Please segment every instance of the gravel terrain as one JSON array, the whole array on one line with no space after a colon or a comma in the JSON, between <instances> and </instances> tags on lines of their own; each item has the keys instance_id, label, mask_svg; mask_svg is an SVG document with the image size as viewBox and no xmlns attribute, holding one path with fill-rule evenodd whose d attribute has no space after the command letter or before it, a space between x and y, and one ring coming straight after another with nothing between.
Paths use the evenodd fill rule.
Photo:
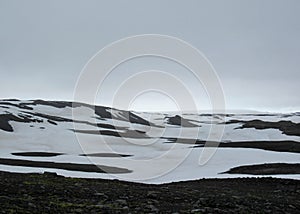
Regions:
<instances>
[{"instance_id":1,"label":"gravel terrain","mask_svg":"<svg viewBox=\"0 0 300 214\"><path fill-rule=\"evenodd\" d=\"M300 181L295 180L268 178L249 178L227 179L205 179L194 181L189 181L158 185L150 185L112 180L67 178L52 173L36 174L22 174L16 173L0 172L0 213L117 213L284 213L299 213L300 205Z\"/></svg>"}]
</instances>

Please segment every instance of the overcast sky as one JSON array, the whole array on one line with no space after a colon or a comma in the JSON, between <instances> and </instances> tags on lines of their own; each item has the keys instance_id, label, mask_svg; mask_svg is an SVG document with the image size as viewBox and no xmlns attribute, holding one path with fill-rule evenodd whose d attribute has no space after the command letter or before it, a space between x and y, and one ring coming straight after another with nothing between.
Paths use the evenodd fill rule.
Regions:
<instances>
[{"instance_id":1,"label":"overcast sky","mask_svg":"<svg viewBox=\"0 0 300 214\"><path fill-rule=\"evenodd\" d=\"M0 98L9 98L32 99L37 98L63 100L72 100L74 87L79 74L86 63L95 53L108 44L115 41L132 35L149 33L170 35L184 40L196 47L210 60L220 78L224 89L226 104L229 109L251 109L275 111L300 111L300 99L298 93L300 89L300 0L236 0L178 1L172 0L130 1L54 0L49 1L31 0L0 0Z\"/></svg>"}]
</instances>

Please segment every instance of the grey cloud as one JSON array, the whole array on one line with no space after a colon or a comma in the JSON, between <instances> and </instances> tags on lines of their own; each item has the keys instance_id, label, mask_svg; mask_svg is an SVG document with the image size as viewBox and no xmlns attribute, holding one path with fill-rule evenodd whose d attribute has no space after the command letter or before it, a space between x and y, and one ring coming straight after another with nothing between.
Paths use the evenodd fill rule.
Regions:
<instances>
[{"instance_id":1,"label":"grey cloud","mask_svg":"<svg viewBox=\"0 0 300 214\"><path fill-rule=\"evenodd\" d=\"M34 0L20 1L0 0L0 73L1 77L0 92L0 98L13 97L28 98L63 99L72 99L73 90L81 70L90 57L106 45L114 41L130 35L149 33L165 34L181 38L193 45L205 54L216 69L223 84L228 108L253 108L279 110L290 109L300 109L300 100L296 94L300 89L299 79L300 58L300 2L296 0L264 0L190 1L93 1L64 0L44 1Z\"/></svg>"}]
</instances>

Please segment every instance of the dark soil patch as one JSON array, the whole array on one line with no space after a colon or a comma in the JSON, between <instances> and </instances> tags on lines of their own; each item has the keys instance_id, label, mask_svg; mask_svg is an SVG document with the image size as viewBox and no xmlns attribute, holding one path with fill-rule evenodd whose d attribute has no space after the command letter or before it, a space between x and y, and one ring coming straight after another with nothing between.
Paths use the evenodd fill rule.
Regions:
<instances>
[{"instance_id":1,"label":"dark soil patch","mask_svg":"<svg viewBox=\"0 0 300 214\"><path fill-rule=\"evenodd\" d=\"M249 165L241 166L233 168L228 171L223 173L224 174L242 174L261 175L267 175L286 174L300 174L300 164L278 163L265 163L267 164Z\"/></svg>"},{"instance_id":2,"label":"dark soil patch","mask_svg":"<svg viewBox=\"0 0 300 214\"><path fill-rule=\"evenodd\" d=\"M194 144L193 148L201 148L205 146L208 147L232 148L248 148L261 149L270 151L283 152L300 153L300 142L292 141L249 141L229 142L225 142L227 143L221 142L222 143L214 142L208 142L200 140L185 139L169 138L163 138L167 140L165 143L175 143L190 144Z\"/></svg>"},{"instance_id":3,"label":"dark soil patch","mask_svg":"<svg viewBox=\"0 0 300 214\"><path fill-rule=\"evenodd\" d=\"M37 100L32 100L32 103L28 104L29 105L42 105L51 106L57 108L73 107L72 106L72 102L62 101L53 101Z\"/></svg>"},{"instance_id":4,"label":"dark soil patch","mask_svg":"<svg viewBox=\"0 0 300 214\"><path fill-rule=\"evenodd\" d=\"M136 130L127 130L123 132L114 131L108 130L79 130L69 129L74 132L86 134L99 135L105 135L117 137L131 138L142 139L146 139L150 138L145 132Z\"/></svg>"},{"instance_id":5,"label":"dark soil patch","mask_svg":"<svg viewBox=\"0 0 300 214\"><path fill-rule=\"evenodd\" d=\"M1 114L0 117L0 129L1 129L8 132L12 132L14 131L13 128L9 123L10 121L21 122L25 123L36 122L40 123L44 121L43 120L37 119L32 119L30 115L20 115L16 116L10 113L5 113L7 114Z\"/></svg>"},{"instance_id":6,"label":"dark soil patch","mask_svg":"<svg viewBox=\"0 0 300 214\"><path fill-rule=\"evenodd\" d=\"M242 142L235 142L221 143L220 142L219 147L224 148L250 148L261 149L271 151L281 152L285 152L300 153L300 142L290 141L246 141ZM205 146L210 146L209 144Z\"/></svg>"},{"instance_id":7,"label":"dark soil patch","mask_svg":"<svg viewBox=\"0 0 300 214\"><path fill-rule=\"evenodd\" d=\"M295 123L291 121L287 121L271 122L264 121L258 120L245 121L239 120L232 120L225 123L227 124L238 123L242 123L243 125L239 128L242 129L247 128L264 129L268 129L272 128L275 129L279 129L283 133L287 135L300 136L300 123Z\"/></svg>"},{"instance_id":8,"label":"dark soil patch","mask_svg":"<svg viewBox=\"0 0 300 214\"><path fill-rule=\"evenodd\" d=\"M33 110L33 108L26 105L29 105L25 103L13 104L15 103L10 103L10 101L2 100L4 101L0 101L0 104L3 105L8 106L12 106L23 109L32 110Z\"/></svg>"},{"instance_id":9,"label":"dark soil patch","mask_svg":"<svg viewBox=\"0 0 300 214\"><path fill-rule=\"evenodd\" d=\"M90 154L80 154L80 156L84 156L95 157L131 157L132 155L123 154L113 153L92 153Z\"/></svg>"},{"instance_id":10,"label":"dark soil patch","mask_svg":"<svg viewBox=\"0 0 300 214\"><path fill-rule=\"evenodd\" d=\"M98 165L98 166L91 164L82 164L68 163L64 163L40 161L35 161L16 159L12 159L0 158L0 164L6 165L19 166L29 167L48 168L53 168L66 170L77 171L87 172L108 173L118 174L123 173L130 173L131 171L127 169L123 168L114 167L102 165Z\"/></svg>"},{"instance_id":11,"label":"dark soil patch","mask_svg":"<svg viewBox=\"0 0 300 214\"><path fill-rule=\"evenodd\" d=\"M10 153L13 155L18 156L33 157L53 157L61 155L65 154L64 153L60 153L44 152L16 152L14 153Z\"/></svg>"},{"instance_id":12,"label":"dark soil patch","mask_svg":"<svg viewBox=\"0 0 300 214\"><path fill-rule=\"evenodd\" d=\"M57 125L57 123L51 120L47 120L47 122L53 125Z\"/></svg>"},{"instance_id":13,"label":"dark soil patch","mask_svg":"<svg viewBox=\"0 0 300 214\"><path fill-rule=\"evenodd\" d=\"M199 126L191 122L191 121L184 118L178 115L171 117L166 117L167 121L168 124L173 125L185 127L199 127ZM193 121L196 122L198 121Z\"/></svg>"}]
</instances>

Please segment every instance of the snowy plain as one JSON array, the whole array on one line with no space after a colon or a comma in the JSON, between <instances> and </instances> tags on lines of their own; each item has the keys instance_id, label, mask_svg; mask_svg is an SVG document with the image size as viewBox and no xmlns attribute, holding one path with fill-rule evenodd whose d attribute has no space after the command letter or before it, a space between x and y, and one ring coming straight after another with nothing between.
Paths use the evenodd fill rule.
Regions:
<instances>
[{"instance_id":1,"label":"snowy plain","mask_svg":"<svg viewBox=\"0 0 300 214\"><path fill-rule=\"evenodd\" d=\"M300 135L285 134L282 130L275 128L256 129L241 127L245 121L259 120L265 122L289 121L296 124L300 122L300 113L280 114L231 114L227 115L191 114L180 115L190 126L182 126L175 120L180 116L175 114L165 114L130 112L102 107L97 110L86 104L73 106L69 103L38 101L1 100L0 105L0 119L1 123L0 134L0 159L13 159L37 161L49 161L59 163L70 163L93 164L124 168L130 170L130 173L115 174L92 172L75 171L52 168L16 166L0 164L0 170L16 172L38 172L51 171L64 176L93 178L116 179L147 183L163 183L204 178L217 178L250 177L255 175L243 174L229 174L223 173L234 167L245 165L272 163L300 163L300 153L273 151L255 148L220 148L195 147L190 143L181 143L187 140L196 141L206 141L210 133L214 132L216 126L225 127L220 140L222 143L250 141L267 141L271 143L278 141L292 141L300 144ZM17 156L12 154L21 152L62 153L51 157L37 156ZM276 174L271 177L300 179L300 174ZM111 157L103 156L83 156L83 154L121 154L126 156ZM207 153L213 154L205 164L201 165L198 160ZM176 143L171 143L172 139L177 139ZM225 123L229 121L237 121L232 123ZM11 127L13 131L7 131Z\"/></svg>"}]
</instances>

